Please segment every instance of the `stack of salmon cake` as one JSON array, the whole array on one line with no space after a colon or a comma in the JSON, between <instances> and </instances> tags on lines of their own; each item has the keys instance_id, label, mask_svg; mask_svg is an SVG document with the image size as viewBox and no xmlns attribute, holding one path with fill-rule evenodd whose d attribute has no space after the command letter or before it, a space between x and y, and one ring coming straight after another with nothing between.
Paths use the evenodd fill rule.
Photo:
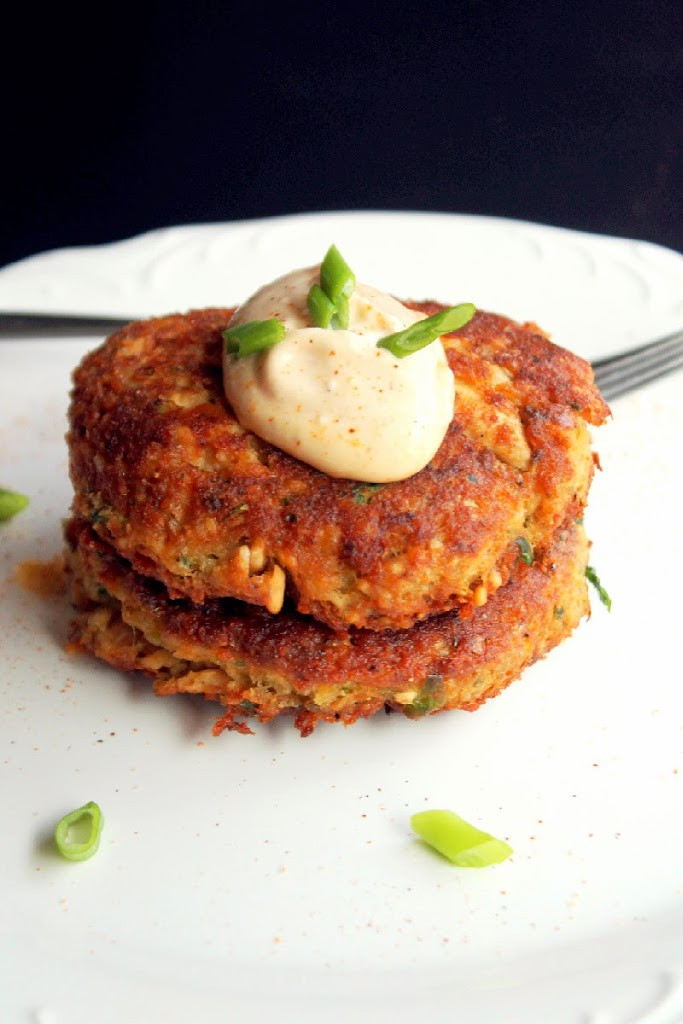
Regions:
<instances>
[{"instance_id":1,"label":"stack of salmon cake","mask_svg":"<svg viewBox=\"0 0 683 1024\"><path fill-rule=\"evenodd\" d=\"M74 373L68 440L74 499L66 533L70 594L74 610L71 644L122 670L147 673L157 694L199 693L223 706L214 730L250 731L247 721L290 713L303 736L321 721L351 723L385 708L416 718L451 708L474 710L571 633L589 609L585 575L589 546L581 522L595 465L588 426L600 424L609 413L586 362L552 343L538 328L477 310L465 325L439 338L455 383L452 419L437 450L424 467L403 479L375 482L330 474L263 438L239 420L223 386L227 331L236 311L214 308L131 323L85 357ZM407 302L403 306L424 320L446 309L436 302ZM408 424L395 422L395 446L400 451Z\"/></svg>"}]
</instances>

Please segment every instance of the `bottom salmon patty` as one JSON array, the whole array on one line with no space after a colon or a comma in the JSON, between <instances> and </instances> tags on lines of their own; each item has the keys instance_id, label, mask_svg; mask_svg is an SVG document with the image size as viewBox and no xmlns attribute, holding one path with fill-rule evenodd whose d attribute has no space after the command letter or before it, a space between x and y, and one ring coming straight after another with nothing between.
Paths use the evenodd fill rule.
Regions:
<instances>
[{"instance_id":1,"label":"bottom salmon patty","mask_svg":"<svg viewBox=\"0 0 683 1024\"><path fill-rule=\"evenodd\" d=\"M289 712L302 735L308 735L319 721L351 723L385 708L415 718L454 708L473 710L499 692L567 636L590 611L585 575L589 546L581 525L572 526L557 537L544 562L516 562L508 582L467 618L455 611L437 615L406 630L374 631L353 628L341 633L291 610L274 616L255 606L229 599L215 599L198 606L186 599L172 600L160 582L141 576L85 523L74 519L67 526L67 565L71 599L76 611L70 635L72 649L88 652L119 669L150 675L156 694L194 693L223 704L224 711L214 727L216 735L226 728L250 733L246 720L253 717L265 722Z\"/></svg>"}]
</instances>

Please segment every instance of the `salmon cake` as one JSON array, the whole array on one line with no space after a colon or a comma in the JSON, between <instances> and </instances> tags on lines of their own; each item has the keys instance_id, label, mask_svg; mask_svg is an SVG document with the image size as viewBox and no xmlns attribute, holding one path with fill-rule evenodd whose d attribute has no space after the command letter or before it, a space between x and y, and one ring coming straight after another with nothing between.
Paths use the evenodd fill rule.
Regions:
<instances>
[{"instance_id":1,"label":"salmon cake","mask_svg":"<svg viewBox=\"0 0 683 1024\"><path fill-rule=\"evenodd\" d=\"M91 654L120 670L146 673L158 695L199 694L224 706L213 730L249 731L249 718L267 722L281 714L291 715L302 735L308 735L319 722L352 723L384 709L417 718L449 709L474 710L517 678L522 671L566 638L589 611L585 574L589 545L579 523L557 532L545 555L529 564L517 557L507 580L474 615L464 617L456 610L435 615L405 630L334 629L288 607L273 615L263 608L232 599L210 598L198 605L187 598L171 598L162 583L151 577L144 577L85 521L72 519L66 529L68 578L76 614L71 629L71 647Z\"/></svg>"},{"instance_id":2,"label":"salmon cake","mask_svg":"<svg viewBox=\"0 0 683 1024\"><path fill-rule=\"evenodd\" d=\"M361 630L362 645L370 645L369 632L408 630L434 617L459 608L458 627L511 582L518 587L520 550L533 559L532 577L541 572L583 511L594 469L589 427L601 423L610 412L595 387L589 363L552 343L538 327L479 310L463 328L442 337L456 392L452 422L436 454L422 470L397 483L369 484L327 476L243 428L225 397L221 378L223 335L234 310L216 308L133 322L85 357L73 376L68 435L74 518L89 525L112 559L119 555L129 566L128 573L153 593L156 580L164 600L192 609L204 602L215 625L223 598L253 605L245 620L260 628L287 608L303 617L270 623L275 633L316 631L311 619L340 634L339 643L350 648L349 627ZM397 703L392 682L344 707L338 683L331 715L357 716L365 706ZM307 698L287 697L302 713L326 716L309 691ZM434 302L406 302L410 308L430 316L446 307ZM543 635L558 636L564 623L552 621ZM229 692L228 682L219 683L220 700ZM268 717L267 704L256 702L261 715ZM287 687L298 693L285 668ZM396 443L401 444L401 424L396 425ZM409 641L393 640L401 651ZM387 636L375 639L386 650Z\"/></svg>"}]
</instances>

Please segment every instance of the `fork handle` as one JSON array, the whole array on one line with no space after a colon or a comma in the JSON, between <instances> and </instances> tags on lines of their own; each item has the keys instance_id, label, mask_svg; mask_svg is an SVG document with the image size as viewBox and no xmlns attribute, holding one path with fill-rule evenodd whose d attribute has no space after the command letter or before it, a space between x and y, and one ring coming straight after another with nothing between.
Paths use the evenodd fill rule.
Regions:
<instances>
[{"instance_id":1,"label":"fork handle","mask_svg":"<svg viewBox=\"0 0 683 1024\"><path fill-rule=\"evenodd\" d=\"M61 314L42 314L15 312L0 312L0 335L44 334L49 335L58 335L71 334L90 335L119 328L130 323L132 318Z\"/></svg>"}]
</instances>

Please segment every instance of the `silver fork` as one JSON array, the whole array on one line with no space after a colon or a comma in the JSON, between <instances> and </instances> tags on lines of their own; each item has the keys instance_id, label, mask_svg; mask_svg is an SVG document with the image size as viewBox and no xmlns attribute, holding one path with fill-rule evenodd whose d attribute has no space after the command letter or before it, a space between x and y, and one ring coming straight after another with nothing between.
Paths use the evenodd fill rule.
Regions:
<instances>
[{"instance_id":1,"label":"silver fork","mask_svg":"<svg viewBox=\"0 0 683 1024\"><path fill-rule=\"evenodd\" d=\"M96 336L101 333L111 331L130 323L132 318L97 316L93 315L11 312L0 312L0 337L7 336L17 337L25 335L54 336Z\"/></svg>"},{"instance_id":2,"label":"silver fork","mask_svg":"<svg viewBox=\"0 0 683 1024\"><path fill-rule=\"evenodd\" d=\"M592 364L596 383L604 398L609 401L638 388L683 366L683 331L677 331L660 339L612 356L597 360Z\"/></svg>"},{"instance_id":3,"label":"silver fork","mask_svg":"<svg viewBox=\"0 0 683 1024\"><path fill-rule=\"evenodd\" d=\"M678 331L652 342L593 362L596 383L605 399L611 401L683 366L683 331ZM0 312L0 336L17 336L29 334L54 335L88 335L93 336L113 330L130 322L130 318L51 314L16 313Z\"/></svg>"}]
</instances>

